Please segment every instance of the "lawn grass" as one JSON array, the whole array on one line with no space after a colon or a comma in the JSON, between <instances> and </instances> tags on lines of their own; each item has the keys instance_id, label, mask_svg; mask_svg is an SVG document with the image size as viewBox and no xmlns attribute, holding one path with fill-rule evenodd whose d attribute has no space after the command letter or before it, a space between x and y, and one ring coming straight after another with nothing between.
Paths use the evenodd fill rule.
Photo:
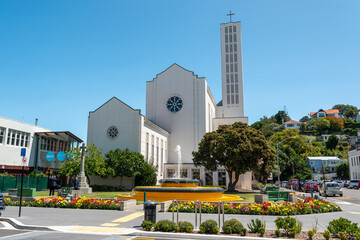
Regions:
<instances>
[{"instance_id":1,"label":"lawn grass","mask_svg":"<svg viewBox=\"0 0 360 240\"><path fill-rule=\"evenodd\" d=\"M234 202L243 202L245 203L252 202L256 201L254 199L254 195L257 193L223 193L226 194L235 195L241 197L242 199L243 200L233 201Z\"/></svg>"},{"instance_id":2,"label":"lawn grass","mask_svg":"<svg viewBox=\"0 0 360 240\"><path fill-rule=\"evenodd\" d=\"M120 194L128 194L131 192L92 192L94 193L83 194L81 195L86 197L89 198L93 198L108 199L112 199L116 197Z\"/></svg>"}]
</instances>

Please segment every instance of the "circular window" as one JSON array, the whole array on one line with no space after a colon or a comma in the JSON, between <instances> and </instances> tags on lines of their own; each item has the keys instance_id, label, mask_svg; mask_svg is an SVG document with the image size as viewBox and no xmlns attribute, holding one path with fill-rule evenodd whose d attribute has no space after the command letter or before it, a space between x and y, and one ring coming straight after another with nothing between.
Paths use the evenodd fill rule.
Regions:
<instances>
[{"instance_id":1,"label":"circular window","mask_svg":"<svg viewBox=\"0 0 360 240\"><path fill-rule=\"evenodd\" d=\"M168 110L171 112L176 113L174 112L178 112L182 109L183 105L183 102L181 98L177 96L174 96L170 97L167 101L166 105Z\"/></svg>"},{"instance_id":2,"label":"circular window","mask_svg":"<svg viewBox=\"0 0 360 240\"><path fill-rule=\"evenodd\" d=\"M115 126L111 126L107 131L108 136L111 138L115 138L118 134L118 130Z\"/></svg>"}]
</instances>

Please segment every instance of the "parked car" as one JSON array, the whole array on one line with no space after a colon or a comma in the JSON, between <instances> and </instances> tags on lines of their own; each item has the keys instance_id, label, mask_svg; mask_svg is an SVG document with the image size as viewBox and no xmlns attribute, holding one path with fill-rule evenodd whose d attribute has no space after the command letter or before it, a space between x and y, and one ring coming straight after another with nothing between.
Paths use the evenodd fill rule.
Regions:
<instances>
[{"instance_id":1,"label":"parked car","mask_svg":"<svg viewBox=\"0 0 360 240\"><path fill-rule=\"evenodd\" d=\"M281 186L282 188L286 188L288 183L288 181L282 181Z\"/></svg>"},{"instance_id":2,"label":"parked car","mask_svg":"<svg viewBox=\"0 0 360 240\"><path fill-rule=\"evenodd\" d=\"M291 179L288 183L288 188L293 190L298 191L299 189L299 179Z\"/></svg>"},{"instance_id":3,"label":"parked car","mask_svg":"<svg viewBox=\"0 0 360 240\"><path fill-rule=\"evenodd\" d=\"M1 192L0 195L0 217L2 213L5 209L6 207L6 205L3 194Z\"/></svg>"},{"instance_id":4,"label":"parked car","mask_svg":"<svg viewBox=\"0 0 360 240\"><path fill-rule=\"evenodd\" d=\"M348 188L349 184L350 184L350 181L346 180L344 182L344 187Z\"/></svg>"},{"instance_id":5,"label":"parked car","mask_svg":"<svg viewBox=\"0 0 360 240\"><path fill-rule=\"evenodd\" d=\"M337 182L327 182L320 184L319 191L319 195L322 196L333 196L338 195L341 197L343 196L343 192L340 186Z\"/></svg>"},{"instance_id":6,"label":"parked car","mask_svg":"<svg viewBox=\"0 0 360 240\"><path fill-rule=\"evenodd\" d=\"M310 182L305 182L302 187L301 190L302 192L306 192L306 193L311 191L312 189L315 193L316 190L318 193L319 189L318 191L318 185L316 183L312 182L308 181Z\"/></svg>"},{"instance_id":7,"label":"parked car","mask_svg":"<svg viewBox=\"0 0 360 240\"><path fill-rule=\"evenodd\" d=\"M334 180L334 182L337 182L340 186L341 187L343 188L345 184L344 181L340 180Z\"/></svg>"},{"instance_id":8,"label":"parked car","mask_svg":"<svg viewBox=\"0 0 360 240\"><path fill-rule=\"evenodd\" d=\"M360 180L356 179L358 180L351 180L348 187L348 188L352 189L350 188L355 189L359 189L359 184Z\"/></svg>"}]
</instances>

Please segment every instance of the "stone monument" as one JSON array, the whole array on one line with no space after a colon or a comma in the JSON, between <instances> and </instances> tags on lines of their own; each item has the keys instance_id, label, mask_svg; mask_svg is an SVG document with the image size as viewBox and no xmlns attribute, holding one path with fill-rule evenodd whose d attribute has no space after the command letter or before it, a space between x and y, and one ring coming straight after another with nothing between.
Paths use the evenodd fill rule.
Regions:
<instances>
[{"instance_id":1,"label":"stone monument","mask_svg":"<svg viewBox=\"0 0 360 240\"><path fill-rule=\"evenodd\" d=\"M84 170L85 158L85 151L86 147L84 142L81 147L81 160L80 173L78 178L79 180L79 189L81 193L92 193L92 188L90 188L86 181L86 178Z\"/></svg>"}]
</instances>

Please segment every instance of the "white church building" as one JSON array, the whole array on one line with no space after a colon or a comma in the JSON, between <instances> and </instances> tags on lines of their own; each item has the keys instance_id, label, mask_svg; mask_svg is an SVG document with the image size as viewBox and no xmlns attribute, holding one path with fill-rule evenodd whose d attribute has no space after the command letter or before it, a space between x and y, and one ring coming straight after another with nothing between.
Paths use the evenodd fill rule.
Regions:
<instances>
[{"instance_id":1,"label":"white church building","mask_svg":"<svg viewBox=\"0 0 360 240\"><path fill-rule=\"evenodd\" d=\"M217 105L205 77L198 77L194 72L187 70L176 64L172 65L158 75L151 81L146 81L146 112L145 116L141 114L140 110L134 109L116 97L112 98L97 109L89 113L87 140L87 144L95 144L98 148L102 148L104 153L116 148L127 149L138 152L145 156L145 160L157 167L158 179L167 178L182 177L198 179L204 185L227 185L228 177L224 169L220 167L217 172L210 172L202 167L195 167L192 160L192 152L197 151L198 145L205 133L216 130L219 125L230 124L240 121L247 123L248 119L244 115L243 85L241 39L241 22L230 22L220 25L221 35L222 94L222 99ZM237 185L240 188L247 189L251 188L251 173L246 173L241 176ZM179 154L174 150L180 145L181 165L178 165Z\"/></svg>"}]
</instances>

